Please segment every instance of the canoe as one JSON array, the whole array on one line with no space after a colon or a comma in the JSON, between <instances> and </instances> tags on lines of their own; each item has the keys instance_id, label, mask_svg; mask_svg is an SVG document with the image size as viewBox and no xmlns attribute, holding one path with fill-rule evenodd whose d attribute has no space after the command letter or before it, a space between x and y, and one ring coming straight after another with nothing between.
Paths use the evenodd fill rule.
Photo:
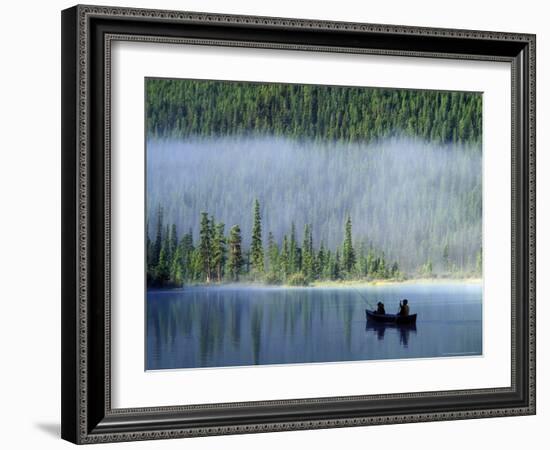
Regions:
<instances>
[{"instance_id":1,"label":"canoe","mask_svg":"<svg viewBox=\"0 0 550 450\"><path fill-rule=\"evenodd\" d=\"M406 316L402 316L395 314L379 314L374 311L369 310L365 310L367 320L371 320L375 322L384 323L394 324L399 325L410 325L416 323L417 314L413 314Z\"/></svg>"}]
</instances>

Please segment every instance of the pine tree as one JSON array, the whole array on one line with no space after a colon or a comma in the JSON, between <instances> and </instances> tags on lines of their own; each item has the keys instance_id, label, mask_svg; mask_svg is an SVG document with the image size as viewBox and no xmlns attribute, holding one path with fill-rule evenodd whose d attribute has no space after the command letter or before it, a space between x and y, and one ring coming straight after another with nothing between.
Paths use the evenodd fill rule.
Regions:
<instances>
[{"instance_id":1,"label":"pine tree","mask_svg":"<svg viewBox=\"0 0 550 450\"><path fill-rule=\"evenodd\" d=\"M252 268L255 272L260 274L264 272L264 257L262 239L261 220L260 207L259 202L256 198L254 205L253 220L252 237L250 253L250 256Z\"/></svg>"},{"instance_id":2,"label":"pine tree","mask_svg":"<svg viewBox=\"0 0 550 450\"><path fill-rule=\"evenodd\" d=\"M323 241L321 241L318 253L317 254L315 271L316 273L316 278L323 278L324 276L324 270L326 263L326 252L325 250Z\"/></svg>"},{"instance_id":3,"label":"pine tree","mask_svg":"<svg viewBox=\"0 0 550 450\"><path fill-rule=\"evenodd\" d=\"M166 257L169 262L171 261L172 257L172 249L170 241L170 227L167 223L164 229L163 237L162 241L162 245L165 249L166 253Z\"/></svg>"},{"instance_id":4,"label":"pine tree","mask_svg":"<svg viewBox=\"0 0 550 450\"><path fill-rule=\"evenodd\" d=\"M218 282L221 282L223 278L223 269L225 264L226 256L226 242L224 234L225 225L222 222L217 224L213 225L214 229L213 241L212 246L212 267ZM212 220L212 224L214 223Z\"/></svg>"},{"instance_id":5,"label":"pine tree","mask_svg":"<svg viewBox=\"0 0 550 450\"><path fill-rule=\"evenodd\" d=\"M242 242L240 226L236 225L231 228L228 243L229 247L228 268L232 281L238 281L242 268L244 263L242 253Z\"/></svg>"},{"instance_id":6,"label":"pine tree","mask_svg":"<svg viewBox=\"0 0 550 450\"><path fill-rule=\"evenodd\" d=\"M212 275L212 229L211 222L206 212L201 212L200 231L199 251L201 262L202 277L209 283L211 279Z\"/></svg>"},{"instance_id":7,"label":"pine tree","mask_svg":"<svg viewBox=\"0 0 550 450\"><path fill-rule=\"evenodd\" d=\"M302 271L307 281L311 281L313 278L313 245L312 241L311 228L309 224L306 224L304 228L304 234L302 248Z\"/></svg>"},{"instance_id":8,"label":"pine tree","mask_svg":"<svg viewBox=\"0 0 550 450\"><path fill-rule=\"evenodd\" d=\"M342 253L342 268L348 276L352 273L355 262L355 252L352 243L352 225L351 218L352 217L348 216L345 226L345 235Z\"/></svg>"},{"instance_id":9,"label":"pine tree","mask_svg":"<svg viewBox=\"0 0 550 450\"><path fill-rule=\"evenodd\" d=\"M173 223L170 229L169 240L169 250L172 258L175 253L178 245L178 241L177 230L175 223L174 225Z\"/></svg>"}]
</instances>

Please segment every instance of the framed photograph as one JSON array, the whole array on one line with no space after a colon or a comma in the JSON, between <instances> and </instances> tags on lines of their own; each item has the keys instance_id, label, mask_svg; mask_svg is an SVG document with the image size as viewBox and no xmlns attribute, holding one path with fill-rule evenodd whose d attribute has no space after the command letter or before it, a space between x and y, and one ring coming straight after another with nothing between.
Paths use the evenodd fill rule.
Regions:
<instances>
[{"instance_id":1,"label":"framed photograph","mask_svg":"<svg viewBox=\"0 0 550 450\"><path fill-rule=\"evenodd\" d=\"M535 414L535 35L90 6L76 6L62 11L62 437L78 444Z\"/></svg>"}]
</instances>

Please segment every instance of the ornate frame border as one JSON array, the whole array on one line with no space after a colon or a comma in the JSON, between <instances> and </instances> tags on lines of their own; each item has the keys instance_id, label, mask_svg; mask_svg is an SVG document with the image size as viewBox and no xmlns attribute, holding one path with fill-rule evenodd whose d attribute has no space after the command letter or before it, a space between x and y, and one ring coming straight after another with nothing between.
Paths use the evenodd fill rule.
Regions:
<instances>
[{"instance_id":1,"label":"ornate frame border","mask_svg":"<svg viewBox=\"0 0 550 450\"><path fill-rule=\"evenodd\" d=\"M90 443L351 426L535 414L535 35L523 34L277 18L90 6L76 6L63 12L63 97L63 168L63 205L62 382L62 437L76 443ZM182 406L112 410L110 399L110 92L111 43L117 40L265 48L443 58L506 61L512 63L512 198L512 234L512 386L507 388L350 397L339 397L230 404ZM294 420L223 423L202 425L205 420L174 425L173 416L189 411L259 406L272 407L303 407L356 400L371 401L398 399L410 404L427 397L462 397L466 400L494 394L514 394L518 398L504 406L487 404L486 408L459 408L397 414L378 414L354 415L351 410L337 417L301 420L300 414ZM343 36L358 33L377 40L375 46L345 46L310 43L281 43L258 40L144 35L134 31L119 33L108 31L108 21L124 25L128 20L144 24L159 23L171 27L217 29L223 34L227 27L240 27L250 36L260 29L268 29L276 33L309 31L336 32ZM447 52L422 43L424 38L431 42L455 39L463 46ZM90 268L98 263L102 268L102 303L93 300L99 292ZM103 74L102 111L93 110L98 92L91 80ZM517 360L517 335L525 337L523 359ZM101 141L90 130L102 116ZM411 43L401 48L389 48L389 38ZM92 162L99 147L103 147L99 170ZM99 386L102 391L101 402L92 401L90 395L97 395ZM516 298L522 287L528 294L526 298ZM518 378L524 389L518 397ZM476 49L485 42L486 53ZM463 44L469 40L472 48L465 49ZM104 344L98 356L98 341ZM522 318L516 315L523 306ZM100 196L99 207L94 207L96 201ZM94 381L100 374L104 380Z\"/></svg>"}]
</instances>

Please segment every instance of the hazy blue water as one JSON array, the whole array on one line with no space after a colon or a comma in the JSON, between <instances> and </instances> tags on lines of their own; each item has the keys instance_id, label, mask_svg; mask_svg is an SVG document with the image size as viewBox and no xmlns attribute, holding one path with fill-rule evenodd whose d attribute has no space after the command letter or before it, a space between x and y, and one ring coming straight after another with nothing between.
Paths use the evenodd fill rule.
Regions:
<instances>
[{"instance_id":1,"label":"hazy blue water","mask_svg":"<svg viewBox=\"0 0 550 450\"><path fill-rule=\"evenodd\" d=\"M147 295L146 354L146 370L161 369L342 361L478 355L482 354L482 290L480 285L468 284L420 284L351 288L271 288L235 286L215 287L192 287L179 290L165 290L149 291ZM401 298L409 298L412 313L418 313L417 327L374 326L365 320L366 300L374 304L378 301L384 302L388 313L396 311Z\"/></svg>"}]
</instances>

